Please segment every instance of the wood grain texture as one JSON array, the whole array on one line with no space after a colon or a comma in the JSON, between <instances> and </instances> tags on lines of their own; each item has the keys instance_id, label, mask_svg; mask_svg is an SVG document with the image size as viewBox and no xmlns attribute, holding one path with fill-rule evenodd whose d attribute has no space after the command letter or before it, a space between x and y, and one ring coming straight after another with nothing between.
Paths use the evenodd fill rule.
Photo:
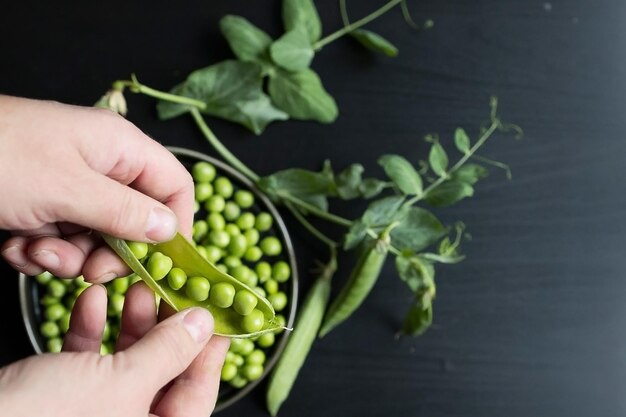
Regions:
<instances>
[{"instance_id":1,"label":"wood grain texture","mask_svg":"<svg viewBox=\"0 0 626 417\"><path fill-rule=\"evenodd\" d=\"M502 117L524 127L525 139L518 141L499 135L486 146L485 155L508 162L513 170L512 182L496 170L479 186L474 199L438 213L448 222L464 219L474 239L463 247L468 259L460 265L440 268L433 329L420 339L393 339L410 297L390 265L358 314L315 345L281 416L336 416L491 417L622 416L626 414L626 302L625 211L626 145L625 137L626 43L623 28L626 6L622 1L428 0L408 1L416 19L433 18L435 28L417 35L404 25L398 10L370 25L398 46L401 54L395 59L371 55L346 38L326 47L312 62L330 93L336 97L341 115L333 126L292 122L274 125L258 138L236 126L218 121L211 123L219 137L257 172L266 173L296 165L314 169L329 156L337 169L360 160L374 175L382 172L375 162L382 153L396 152L413 161L424 157L427 147L421 139L428 132L439 132L447 145L456 126L462 125L473 135L487 115L488 96L499 96ZM280 33L279 2L222 1L152 2L149 9L127 2L75 2L71 7L23 0L5 7L0 17L0 92L87 105L95 101L111 81L134 72L147 84L165 89L180 81L190 70L230 56L217 28L219 17L227 13L242 14L275 36ZM161 142L211 153L188 119L159 123L149 100L131 96L129 119ZM15 274L2 263L6 295L0 306L1 365L32 354L20 319ZM290 221L304 274L324 252ZM264 416L262 387L244 401L223 412L223 416ZM341 24L335 0L317 1L327 33ZM361 16L383 1L349 1L351 17ZM343 261L338 278L346 279L352 257ZM358 216L358 209L338 208L347 216Z\"/></svg>"}]
</instances>

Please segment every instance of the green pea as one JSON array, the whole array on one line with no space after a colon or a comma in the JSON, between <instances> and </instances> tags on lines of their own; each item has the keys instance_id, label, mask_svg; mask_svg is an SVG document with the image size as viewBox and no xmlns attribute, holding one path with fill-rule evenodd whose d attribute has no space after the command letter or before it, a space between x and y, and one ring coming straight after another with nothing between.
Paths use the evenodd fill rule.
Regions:
<instances>
[{"instance_id":1,"label":"green pea","mask_svg":"<svg viewBox=\"0 0 626 417\"><path fill-rule=\"evenodd\" d=\"M62 333L67 333L69 329L70 323L71 314L70 311L66 311L61 317L58 322L58 324L59 328Z\"/></svg>"},{"instance_id":2,"label":"green pea","mask_svg":"<svg viewBox=\"0 0 626 417\"><path fill-rule=\"evenodd\" d=\"M244 330L249 333L253 333L259 331L263 328L264 322L264 316L262 311L257 309L253 309L249 314L243 316L241 324Z\"/></svg>"},{"instance_id":3,"label":"green pea","mask_svg":"<svg viewBox=\"0 0 626 417\"><path fill-rule=\"evenodd\" d=\"M225 358L225 363L233 363L236 354L232 351L232 340L234 340L233 338L231 341L231 346L227 352Z\"/></svg>"},{"instance_id":4,"label":"green pea","mask_svg":"<svg viewBox=\"0 0 626 417\"><path fill-rule=\"evenodd\" d=\"M108 309L110 314L114 316L118 316L118 317L122 314L124 302L125 297L121 294L115 293L109 297L109 307Z\"/></svg>"},{"instance_id":5,"label":"green pea","mask_svg":"<svg viewBox=\"0 0 626 417\"><path fill-rule=\"evenodd\" d=\"M233 193L233 186L231 182L228 178L224 177L218 177L214 182L214 186L216 193L220 195L225 198L230 198Z\"/></svg>"},{"instance_id":6,"label":"green pea","mask_svg":"<svg viewBox=\"0 0 626 417\"><path fill-rule=\"evenodd\" d=\"M61 318L66 311L66 309L61 303L57 303L51 305L47 307L46 308L44 312L44 317L49 321L56 321Z\"/></svg>"},{"instance_id":7,"label":"green pea","mask_svg":"<svg viewBox=\"0 0 626 417\"><path fill-rule=\"evenodd\" d=\"M259 247L255 246L252 246L247 248L245 253L244 255L244 259L250 262L255 262L257 261L262 257L263 253L262 251Z\"/></svg>"},{"instance_id":8,"label":"green pea","mask_svg":"<svg viewBox=\"0 0 626 417\"><path fill-rule=\"evenodd\" d=\"M235 356L232 363L238 367L243 365L245 362L244 357L238 354L235 354Z\"/></svg>"},{"instance_id":9,"label":"green pea","mask_svg":"<svg viewBox=\"0 0 626 417\"><path fill-rule=\"evenodd\" d=\"M201 207L199 202L195 200L194 199L193 206L193 212L195 213L199 212Z\"/></svg>"},{"instance_id":10,"label":"green pea","mask_svg":"<svg viewBox=\"0 0 626 417\"><path fill-rule=\"evenodd\" d=\"M235 355L241 353L242 348L244 343L243 340L245 339L237 338L232 338L230 342L229 352L231 352ZM233 357L233 364L234 362L234 356Z\"/></svg>"},{"instance_id":11,"label":"green pea","mask_svg":"<svg viewBox=\"0 0 626 417\"><path fill-rule=\"evenodd\" d=\"M67 289L65 285L59 279L55 279L50 281L49 281L47 285L47 291L49 295L58 299L62 297L66 293Z\"/></svg>"},{"instance_id":12,"label":"green pea","mask_svg":"<svg viewBox=\"0 0 626 417\"><path fill-rule=\"evenodd\" d=\"M226 274L228 274L228 267L226 265L222 264L216 264L215 267L222 272Z\"/></svg>"},{"instance_id":13,"label":"green pea","mask_svg":"<svg viewBox=\"0 0 626 417\"><path fill-rule=\"evenodd\" d=\"M212 212L207 217L207 222L211 230L224 230L226 223L224 218L220 213Z\"/></svg>"},{"instance_id":14,"label":"green pea","mask_svg":"<svg viewBox=\"0 0 626 417\"><path fill-rule=\"evenodd\" d=\"M40 304L43 306L48 306L59 302L59 298L53 296L49 294L45 294L40 300Z\"/></svg>"},{"instance_id":15,"label":"green pea","mask_svg":"<svg viewBox=\"0 0 626 417\"><path fill-rule=\"evenodd\" d=\"M194 164L192 168L192 175L193 179L197 182L212 182L216 175L216 171L215 167L211 164L205 161L201 161Z\"/></svg>"},{"instance_id":16,"label":"green pea","mask_svg":"<svg viewBox=\"0 0 626 417\"><path fill-rule=\"evenodd\" d=\"M224 217L229 221L233 221L237 219L239 216L241 211L239 206L234 202L233 201L229 201L225 203L225 204L223 212Z\"/></svg>"},{"instance_id":17,"label":"green pea","mask_svg":"<svg viewBox=\"0 0 626 417\"><path fill-rule=\"evenodd\" d=\"M204 247L206 254L206 258L209 262L214 263L215 263L220 260L223 255L223 250L214 245L210 245L205 247Z\"/></svg>"},{"instance_id":18,"label":"green pea","mask_svg":"<svg viewBox=\"0 0 626 417\"><path fill-rule=\"evenodd\" d=\"M208 231L208 223L204 220L199 220L195 222L194 221L192 236L194 241L199 242L207 235Z\"/></svg>"},{"instance_id":19,"label":"green pea","mask_svg":"<svg viewBox=\"0 0 626 417\"><path fill-rule=\"evenodd\" d=\"M261 240L259 245L264 254L268 256L274 256L279 255L282 251L282 245L280 241L277 237L273 236L268 236Z\"/></svg>"},{"instance_id":20,"label":"green pea","mask_svg":"<svg viewBox=\"0 0 626 417\"><path fill-rule=\"evenodd\" d=\"M259 295L261 297L265 298L266 296L267 295L265 290L261 287L258 287L258 286L254 288L255 293Z\"/></svg>"},{"instance_id":21,"label":"green pea","mask_svg":"<svg viewBox=\"0 0 626 417\"><path fill-rule=\"evenodd\" d=\"M244 365L242 372L243 370L243 376L249 380L251 381L254 380L258 379L262 376L263 372L263 366L261 365L254 364Z\"/></svg>"},{"instance_id":22,"label":"green pea","mask_svg":"<svg viewBox=\"0 0 626 417\"><path fill-rule=\"evenodd\" d=\"M240 216L236 221L237 226L242 230L248 230L254 228L255 218L253 214L249 212L245 212L240 215Z\"/></svg>"},{"instance_id":23,"label":"green pea","mask_svg":"<svg viewBox=\"0 0 626 417\"><path fill-rule=\"evenodd\" d=\"M205 247L201 246L197 246L196 249L197 251L203 258L208 260L208 255L207 250Z\"/></svg>"},{"instance_id":24,"label":"green pea","mask_svg":"<svg viewBox=\"0 0 626 417\"><path fill-rule=\"evenodd\" d=\"M237 204L242 208L247 208L251 207L254 203L254 196L252 192L244 190L239 190L234 194L234 198Z\"/></svg>"},{"instance_id":25,"label":"green pea","mask_svg":"<svg viewBox=\"0 0 626 417\"><path fill-rule=\"evenodd\" d=\"M225 207L225 201L223 196L219 195L214 195L209 198L206 201L204 206L207 211L219 213L223 211Z\"/></svg>"},{"instance_id":26,"label":"green pea","mask_svg":"<svg viewBox=\"0 0 626 417\"><path fill-rule=\"evenodd\" d=\"M291 274L291 269L288 263L284 261L278 261L273 265L272 272L272 277L280 283L284 283L290 278Z\"/></svg>"},{"instance_id":27,"label":"green pea","mask_svg":"<svg viewBox=\"0 0 626 417\"><path fill-rule=\"evenodd\" d=\"M187 296L193 300L198 302L205 301L209 296L210 284L208 280L204 277L200 276L192 276L187 281L186 287L186 292Z\"/></svg>"},{"instance_id":28,"label":"green pea","mask_svg":"<svg viewBox=\"0 0 626 417\"><path fill-rule=\"evenodd\" d=\"M210 300L212 304L218 307L222 308L226 308L230 307L233 303L236 291L233 285L225 282L221 282L213 285L210 291Z\"/></svg>"},{"instance_id":29,"label":"green pea","mask_svg":"<svg viewBox=\"0 0 626 417\"><path fill-rule=\"evenodd\" d=\"M47 271L45 271L40 274L36 275L35 278L39 284L44 285L51 281L54 277L54 275Z\"/></svg>"},{"instance_id":30,"label":"green pea","mask_svg":"<svg viewBox=\"0 0 626 417\"><path fill-rule=\"evenodd\" d=\"M163 279L171 269L173 265L172 259L160 252L154 252L150 257L147 263L146 268L148 273L157 281Z\"/></svg>"},{"instance_id":31,"label":"green pea","mask_svg":"<svg viewBox=\"0 0 626 417\"><path fill-rule=\"evenodd\" d=\"M249 229L244 232L244 235L248 243L248 246L252 246L256 245L259 241L260 237L259 231L255 229Z\"/></svg>"},{"instance_id":32,"label":"green pea","mask_svg":"<svg viewBox=\"0 0 626 417\"><path fill-rule=\"evenodd\" d=\"M275 318L275 322L277 323L280 328L284 328L286 325L286 319L284 315L280 314L276 314Z\"/></svg>"},{"instance_id":33,"label":"green pea","mask_svg":"<svg viewBox=\"0 0 626 417\"><path fill-rule=\"evenodd\" d=\"M275 334L273 333L263 333L257 340L257 345L263 348L268 348L272 346L275 342Z\"/></svg>"},{"instance_id":34,"label":"green pea","mask_svg":"<svg viewBox=\"0 0 626 417\"><path fill-rule=\"evenodd\" d=\"M236 279L241 282L245 282L247 280L250 273L250 268L245 265L239 265L229 269L229 274Z\"/></svg>"},{"instance_id":35,"label":"green pea","mask_svg":"<svg viewBox=\"0 0 626 417\"><path fill-rule=\"evenodd\" d=\"M114 279L111 283L111 288L112 288L114 292L121 294L125 294L128 289L129 285L129 281L128 277L119 277L121 278Z\"/></svg>"},{"instance_id":36,"label":"green pea","mask_svg":"<svg viewBox=\"0 0 626 417\"><path fill-rule=\"evenodd\" d=\"M277 293L279 288L278 282L272 279L269 280L268 280L264 283L264 287L267 293L271 295Z\"/></svg>"},{"instance_id":37,"label":"green pea","mask_svg":"<svg viewBox=\"0 0 626 417\"><path fill-rule=\"evenodd\" d=\"M242 265L241 259L236 256L230 255L226 256L223 260L223 262L229 269L230 270L239 266Z\"/></svg>"},{"instance_id":38,"label":"green pea","mask_svg":"<svg viewBox=\"0 0 626 417\"><path fill-rule=\"evenodd\" d=\"M53 338L59 336L60 332L60 329L58 325L53 321L45 321L40 327L40 331L41 335L48 339Z\"/></svg>"},{"instance_id":39,"label":"green pea","mask_svg":"<svg viewBox=\"0 0 626 417\"><path fill-rule=\"evenodd\" d=\"M212 196L214 191L213 186L209 183L196 183L194 189L195 187L195 200L199 202L203 202Z\"/></svg>"},{"instance_id":40,"label":"green pea","mask_svg":"<svg viewBox=\"0 0 626 417\"><path fill-rule=\"evenodd\" d=\"M265 354L262 350L258 349L254 349L251 353L247 355L246 360L245 360L247 364L250 364L263 365L266 359L266 355ZM272 333L267 333L270 334Z\"/></svg>"},{"instance_id":41,"label":"green pea","mask_svg":"<svg viewBox=\"0 0 626 417\"><path fill-rule=\"evenodd\" d=\"M131 286L137 282L141 281L141 278L136 274L134 273L128 276L129 280L129 285Z\"/></svg>"},{"instance_id":42,"label":"green pea","mask_svg":"<svg viewBox=\"0 0 626 417\"><path fill-rule=\"evenodd\" d=\"M271 215L269 213L265 212L261 212L256 216L255 225L256 229L260 231L266 231L270 229L272 227L273 223L273 219Z\"/></svg>"},{"instance_id":43,"label":"green pea","mask_svg":"<svg viewBox=\"0 0 626 417\"><path fill-rule=\"evenodd\" d=\"M254 343L252 340L248 339L242 339L242 342L239 350L239 354L245 357L246 357L254 351L255 347Z\"/></svg>"},{"instance_id":44,"label":"green pea","mask_svg":"<svg viewBox=\"0 0 626 417\"><path fill-rule=\"evenodd\" d=\"M235 236L241 235L241 232L239 228L236 224L232 223L229 223L225 225L224 229L231 237L231 238Z\"/></svg>"},{"instance_id":45,"label":"green pea","mask_svg":"<svg viewBox=\"0 0 626 417\"><path fill-rule=\"evenodd\" d=\"M261 261L255 266L255 270L259 279L260 282L264 282L272 276L272 268L269 263L265 261Z\"/></svg>"},{"instance_id":46,"label":"green pea","mask_svg":"<svg viewBox=\"0 0 626 417\"><path fill-rule=\"evenodd\" d=\"M61 352L63 343L62 339L58 337L50 338L47 342L47 348L48 352L56 353Z\"/></svg>"},{"instance_id":47,"label":"green pea","mask_svg":"<svg viewBox=\"0 0 626 417\"><path fill-rule=\"evenodd\" d=\"M105 342L109 340L111 336L111 330L110 326L109 321L106 321L105 324L102 335L102 341Z\"/></svg>"},{"instance_id":48,"label":"green pea","mask_svg":"<svg viewBox=\"0 0 626 417\"><path fill-rule=\"evenodd\" d=\"M214 230L209 233L209 238L212 244L220 248L225 248L229 245L230 241L230 235L226 231L222 230Z\"/></svg>"},{"instance_id":49,"label":"green pea","mask_svg":"<svg viewBox=\"0 0 626 417\"><path fill-rule=\"evenodd\" d=\"M147 255L148 251L148 247L147 243L142 242L128 241L126 242L134 256L138 259L142 259L143 258Z\"/></svg>"},{"instance_id":50,"label":"green pea","mask_svg":"<svg viewBox=\"0 0 626 417\"><path fill-rule=\"evenodd\" d=\"M228 249L232 255L240 257L244 255L246 251L248 244L247 240L245 236L241 235L232 236L229 244Z\"/></svg>"},{"instance_id":51,"label":"green pea","mask_svg":"<svg viewBox=\"0 0 626 417\"><path fill-rule=\"evenodd\" d=\"M225 362L222 368L220 378L224 381L229 381L236 377L238 371L237 366L232 363Z\"/></svg>"},{"instance_id":52,"label":"green pea","mask_svg":"<svg viewBox=\"0 0 626 417\"><path fill-rule=\"evenodd\" d=\"M251 269L247 279L245 280L244 284L252 288L254 288L258 283L258 277L256 273L252 270Z\"/></svg>"},{"instance_id":53,"label":"green pea","mask_svg":"<svg viewBox=\"0 0 626 417\"><path fill-rule=\"evenodd\" d=\"M275 311L282 311L285 307L288 301L287 297L285 293L281 291L275 293L268 296L268 299L274 308Z\"/></svg>"},{"instance_id":54,"label":"green pea","mask_svg":"<svg viewBox=\"0 0 626 417\"><path fill-rule=\"evenodd\" d=\"M185 272L179 268L175 267L170 270L167 276L168 285L174 290L179 290L184 286L187 281L187 276Z\"/></svg>"},{"instance_id":55,"label":"green pea","mask_svg":"<svg viewBox=\"0 0 626 417\"><path fill-rule=\"evenodd\" d=\"M229 384L235 388L240 389L244 387L244 386L248 384L248 380L242 376L237 375L229 381Z\"/></svg>"},{"instance_id":56,"label":"green pea","mask_svg":"<svg viewBox=\"0 0 626 417\"><path fill-rule=\"evenodd\" d=\"M238 291L235 295L233 303L233 307L236 312L244 316L251 314L257 305L258 299L254 294L247 290L243 289Z\"/></svg>"}]
</instances>

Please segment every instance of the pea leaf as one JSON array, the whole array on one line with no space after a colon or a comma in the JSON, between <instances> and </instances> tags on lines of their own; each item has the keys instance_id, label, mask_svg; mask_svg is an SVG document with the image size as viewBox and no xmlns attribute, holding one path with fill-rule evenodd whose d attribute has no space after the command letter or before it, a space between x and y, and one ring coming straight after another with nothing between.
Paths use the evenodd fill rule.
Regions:
<instances>
[{"instance_id":1,"label":"pea leaf","mask_svg":"<svg viewBox=\"0 0 626 417\"><path fill-rule=\"evenodd\" d=\"M298 195L297 197L301 200L306 202L323 211L328 211L328 201L325 195L319 194L313 195Z\"/></svg>"},{"instance_id":2,"label":"pea leaf","mask_svg":"<svg viewBox=\"0 0 626 417\"><path fill-rule=\"evenodd\" d=\"M171 93L201 100L205 103L205 108L201 112L241 124L257 134L261 133L269 123L275 120L286 120L289 115L274 107L262 90L262 67L258 64L232 60L227 60L195 71L190 74L185 82L173 88ZM161 101L157 105L159 117L163 120L175 117L188 111L190 106Z\"/></svg>"},{"instance_id":3,"label":"pea leaf","mask_svg":"<svg viewBox=\"0 0 626 417\"><path fill-rule=\"evenodd\" d=\"M371 198L377 195L385 189L386 183L375 178L367 178L362 181L358 188L360 192L364 198Z\"/></svg>"},{"instance_id":4,"label":"pea leaf","mask_svg":"<svg viewBox=\"0 0 626 417\"><path fill-rule=\"evenodd\" d=\"M475 184L479 180L487 176L489 171L484 167L480 165L471 163L464 165L454 172L451 177L454 180L456 180L470 184Z\"/></svg>"},{"instance_id":5,"label":"pea leaf","mask_svg":"<svg viewBox=\"0 0 626 417\"><path fill-rule=\"evenodd\" d=\"M451 180L443 183L429 192L425 197L425 200L431 205L435 207L444 207L449 206L461 200L466 197L471 197L474 192L472 185L466 182L455 180Z\"/></svg>"},{"instance_id":6,"label":"pea leaf","mask_svg":"<svg viewBox=\"0 0 626 417\"><path fill-rule=\"evenodd\" d=\"M404 200L404 196L389 196L374 201L368 206L361 219L366 226L373 228L385 227L393 222L397 216L400 208Z\"/></svg>"},{"instance_id":7,"label":"pea leaf","mask_svg":"<svg viewBox=\"0 0 626 417\"><path fill-rule=\"evenodd\" d=\"M337 177L335 181L337 186L337 193L339 197L345 200L353 199L361 196L362 194L358 187L362 184L362 174L364 171L364 167L360 164L352 164L343 170Z\"/></svg>"},{"instance_id":8,"label":"pea leaf","mask_svg":"<svg viewBox=\"0 0 626 417\"><path fill-rule=\"evenodd\" d=\"M312 120L324 123L332 123L337 117L338 113L338 109L334 99L327 92L324 88L317 74L309 69L294 73L283 71L277 71L275 75L269 79L268 90L274 104L293 118L301 120Z\"/></svg>"},{"instance_id":9,"label":"pea leaf","mask_svg":"<svg viewBox=\"0 0 626 417\"><path fill-rule=\"evenodd\" d=\"M309 41L307 34L302 27L296 27L286 33L272 44L270 48L270 55L274 63L287 70L292 71L299 71L308 68L314 56L314 52Z\"/></svg>"},{"instance_id":10,"label":"pea leaf","mask_svg":"<svg viewBox=\"0 0 626 417\"><path fill-rule=\"evenodd\" d=\"M398 49L390 42L381 36L371 31L363 29L356 29L349 34L364 47L375 52L381 53L391 57L396 57L398 54Z\"/></svg>"},{"instance_id":11,"label":"pea leaf","mask_svg":"<svg viewBox=\"0 0 626 417\"><path fill-rule=\"evenodd\" d=\"M422 253L421 256L425 259L427 259L431 261L436 262L447 264L455 264L460 262L465 259L465 255L452 254L442 255L444 254L428 253Z\"/></svg>"},{"instance_id":12,"label":"pea leaf","mask_svg":"<svg viewBox=\"0 0 626 417\"><path fill-rule=\"evenodd\" d=\"M411 207L401 222L399 226L393 229L391 233L391 239L393 246L403 251L408 250L418 252L438 241L447 231L446 227L428 210L418 207Z\"/></svg>"},{"instance_id":13,"label":"pea leaf","mask_svg":"<svg viewBox=\"0 0 626 417\"><path fill-rule=\"evenodd\" d=\"M311 44L320 39L322 31L322 25L316 8L314 4L313 0L283 0L282 7L282 15L285 31L289 31L299 27L303 27Z\"/></svg>"},{"instance_id":14,"label":"pea leaf","mask_svg":"<svg viewBox=\"0 0 626 417\"><path fill-rule=\"evenodd\" d=\"M422 334L431 326L433 314L432 311L432 305L428 305L427 307L423 307L421 300L416 300L411 306L405 317L402 330L404 334L411 336L418 336Z\"/></svg>"},{"instance_id":15,"label":"pea leaf","mask_svg":"<svg viewBox=\"0 0 626 417\"><path fill-rule=\"evenodd\" d=\"M360 244L367 235L367 226L360 220L355 220L349 230L344 237L344 244L343 246L345 250L349 250L354 248Z\"/></svg>"},{"instance_id":16,"label":"pea leaf","mask_svg":"<svg viewBox=\"0 0 626 417\"><path fill-rule=\"evenodd\" d=\"M455 140L455 144L458 150L463 153L466 154L470 152L470 140L466 132L462 128L458 127L455 131L454 140Z\"/></svg>"},{"instance_id":17,"label":"pea leaf","mask_svg":"<svg viewBox=\"0 0 626 417\"><path fill-rule=\"evenodd\" d=\"M434 173L440 176L444 176L448 165L448 158L446 153L444 149L439 142L435 142L432 146L429 155L429 162L430 166Z\"/></svg>"},{"instance_id":18,"label":"pea leaf","mask_svg":"<svg viewBox=\"0 0 626 417\"><path fill-rule=\"evenodd\" d=\"M417 195L422 193L422 180L419 174L412 165L412 164L403 157L398 155L383 155L378 161L385 171L387 175L394 183L402 193L409 195Z\"/></svg>"},{"instance_id":19,"label":"pea leaf","mask_svg":"<svg viewBox=\"0 0 626 417\"><path fill-rule=\"evenodd\" d=\"M332 176L329 176L327 172L316 172L298 168L293 168L281 171L268 176L261 178L256 185L269 195L274 196L289 194L313 205L316 207L326 211L328 207L326 196L333 194L335 185Z\"/></svg>"},{"instance_id":20,"label":"pea leaf","mask_svg":"<svg viewBox=\"0 0 626 417\"><path fill-rule=\"evenodd\" d=\"M396 269L401 279L405 282L412 292L417 293L434 287L434 281L435 271L432 263L418 256L413 256L409 257L403 256L396 256Z\"/></svg>"},{"instance_id":21,"label":"pea leaf","mask_svg":"<svg viewBox=\"0 0 626 417\"><path fill-rule=\"evenodd\" d=\"M272 42L272 38L265 32L254 25L246 19L242 17L233 15L226 15L221 19L219 24L221 32L226 39L232 51L239 60L247 62L256 62L264 64L269 63L268 49Z\"/></svg>"}]
</instances>

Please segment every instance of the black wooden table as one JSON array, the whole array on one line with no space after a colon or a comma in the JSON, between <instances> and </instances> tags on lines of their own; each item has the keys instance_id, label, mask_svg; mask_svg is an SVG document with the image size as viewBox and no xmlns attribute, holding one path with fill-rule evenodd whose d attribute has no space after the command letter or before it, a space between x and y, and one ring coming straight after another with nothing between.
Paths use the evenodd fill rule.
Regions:
<instances>
[{"instance_id":1,"label":"black wooden table","mask_svg":"<svg viewBox=\"0 0 626 417\"><path fill-rule=\"evenodd\" d=\"M439 132L446 142L458 124L474 131L487 116L489 95L499 96L502 117L523 126L526 135L521 142L500 135L487 145L485 154L511 164L512 182L496 169L478 188L475 197L455 207L438 212L448 223L462 218L474 238L463 247L468 259L460 265L439 268L434 327L422 338L397 340L393 338L411 296L389 266L362 309L345 325L316 344L281 415L288 416L538 416L622 416L626 414L626 304L625 207L626 149L624 111L626 87L625 3L621 1L431 0L409 2L416 18L433 18L436 27L420 34L413 33L396 10L370 26L399 46L400 55L395 59L372 55L348 40L337 41L319 53L313 65L340 106L341 116L332 126L294 122L273 125L259 138L238 127L215 120L211 125L228 146L256 171L264 174L295 165L317 170L326 157L338 168L357 161L378 174L377 156L394 151L416 161L429 149L421 139L428 132ZM147 2L37 2L26 0L4 4L0 13L0 92L85 105L93 103L112 81L135 72L145 84L167 89L192 70L231 56L216 24L225 13L241 14L278 36L280 28L279 1L225 1ZM3 262L4 301L0 304L0 366L33 354L21 322L15 273ZM165 144L212 152L188 118L159 123L150 99L130 96L130 120ZM307 237L294 222L289 222L298 252L304 287L308 287L313 258L326 256L322 247ZM224 416L265 415L261 387L241 403L224 412ZM328 33L341 25L336 1L317 2ZM352 1L351 15L359 16L383 3L372 1ZM345 280L349 258L337 278ZM357 209L345 210L344 215L357 216Z\"/></svg>"}]
</instances>

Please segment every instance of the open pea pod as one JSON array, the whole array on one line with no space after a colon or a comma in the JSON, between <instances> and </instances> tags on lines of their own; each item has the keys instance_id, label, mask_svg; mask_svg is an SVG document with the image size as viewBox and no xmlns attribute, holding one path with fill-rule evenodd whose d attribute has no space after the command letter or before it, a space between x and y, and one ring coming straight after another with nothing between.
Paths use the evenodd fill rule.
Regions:
<instances>
[{"instance_id":1,"label":"open pea pod","mask_svg":"<svg viewBox=\"0 0 626 417\"><path fill-rule=\"evenodd\" d=\"M225 282L232 284L237 291L245 289L249 291L258 298L256 308L264 314L264 324L260 331L251 333L244 330L241 324L242 316L231 308L221 308L211 304L209 300L198 302L187 297L184 290L174 290L166 284L161 285L160 281L154 279L135 256L127 244L125 240L103 234L104 240L137 275L160 297L177 311L192 307L202 307L208 309L214 317L214 334L223 336L243 338L257 336L264 333L276 331L282 327L275 321L275 312L270 302L265 298L257 295L254 290L227 274L222 272L200 255L190 242L178 233L173 239L167 242L149 245L150 252L158 251L171 258L175 266L181 269L189 276L202 276L208 279L211 286Z\"/></svg>"}]
</instances>

